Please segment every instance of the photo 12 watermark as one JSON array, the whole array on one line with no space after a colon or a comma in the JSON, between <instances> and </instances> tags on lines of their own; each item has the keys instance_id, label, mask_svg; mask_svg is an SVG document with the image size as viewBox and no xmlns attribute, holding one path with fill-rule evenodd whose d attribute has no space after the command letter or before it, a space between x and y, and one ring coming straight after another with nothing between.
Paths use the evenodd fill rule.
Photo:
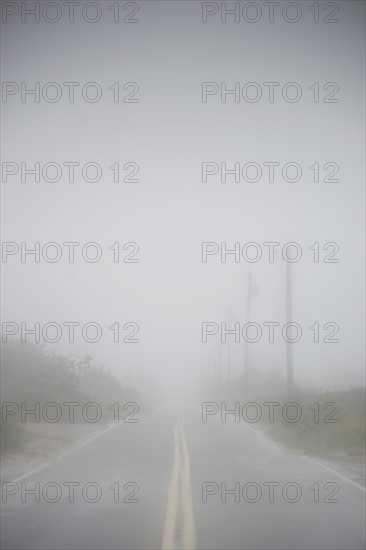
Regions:
<instances>
[{"instance_id":1,"label":"photo 12 watermark","mask_svg":"<svg viewBox=\"0 0 366 550\"><path fill-rule=\"evenodd\" d=\"M285 103L292 104L307 101L314 103L337 104L340 102L340 87L338 83L333 81L323 82L314 82L309 84L292 81L282 83L277 81L266 81L261 83L253 81L243 83L238 81L232 82L220 82L213 81L209 82L202 82L201 89L201 97L202 103L218 104L221 103L243 103L254 104L260 102L264 103L277 104Z\"/></svg>"},{"instance_id":2,"label":"photo 12 watermark","mask_svg":"<svg viewBox=\"0 0 366 550\"><path fill-rule=\"evenodd\" d=\"M315 424L322 423L339 423L339 414L340 408L338 404L334 402L327 402L323 404L315 402L308 406L293 401L291 402L281 403L277 401L268 401L260 403L253 401L243 403L237 402L213 402L203 402L201 406L201 421L206 424L211 417L220 418L221 423L231 422L233 420L237 423L242 421L250 423L256 423L262 421L271 423L278 422L283 422L296 423L303 419Z\"/></svg>"},{"instance_id":3,"label":"photo 12 watermark","mask_svg":"<svg viewBox=\"0 0 366 550\"><path fill-rule=\"evenodd\" d=\"M201 169L201 179L202 183L248 183L252 184L257 183L288 183L292 184L300 182L313 183L330 183L332 184L340 182L339 175L340 167L337 163L332 161L324 162L315 161L309 166L305 166L298 162L292 161L287 162L269 161L259 162L253 161L243 162L237 161L229 162L223 161L219 162L202 162Z\"/></svg>"},{"instance_id":4,"label":"photo 12 watermark","mask_svg":"<svg viewBox=\"0 0 366 550\"><path fill-rule=\"evenodd\" d=\"M4 423L14 420L21 423L39 423L43 422L50 423L70 423L81 422L92 423L103 422L106 417L108 420L112 417L114 423L139 423L138 414L140 410L140 406L135 402L129 402L123 403L115 402L112 404L99 403L91 401L86 403L82 403L73 401L63 402L51 402L43 403L37 402L31 403L27 402L3 401L1 405L1 409L2 413L1 420Z\"/></svg>"},{"instance_id":5,"label":"photo 12 watermark","mask_svg":"<svg viewBox=\"0 0 366 550\"><path fill-rule=\"evenodd\" d=\"M201 323L201 340L205 345L213 336L216 341L226 344L227 342L239 344L245 342L254 344L260 342L272 344L281 341L292 344L298 343L303 339L310 343L319 343L336 344L340 341L338 337L340 327L336 322L330 321L322 323L316 321L310 326L302 326L298 323L293 321L285 323L277 321L267 321L259 323L254 321L243 323L237 322L233 323L229 323L225 321L219 322L210 321Z\"/></svg>"},{"instance_id":6,"label":"photo 12 watermark","mask_svg":"<svg viewBox=\"0 0 366 550\"><path fill-rule=\"evenodd\" d=\"M201 243L201 259L202 263L248 263L252 264L259 263L274 263L282 260L292 264L309 259L315 263L339 264L339 255L340 247L337 242L331 241L325 243L321 243L317 241L310 244L299 243L292 241L286 243L282 243L278 241L252 242L242 242L238 241L224 242L207 241Z\"/></svg>"},{"instance_id":7,"label":"photo 12 watermark","mask_svg":"<svg viewBox=\"0 0 366 550\"><path fill-rule=\"evenodd\" d=\"M29 24L40 23L58 24L67 23L71 24L82 22L89 24L95 24L101 22L135 24L140 22L140 6L139 2L118 0L112 1L105 0L101 1L87 1L83 0L79 1L31 1L33 0L21 1L5 1L1 2L1 12L2 22L6 24L17 23Z\"/></svg>"},{"instance_id":8,"label":"photo 12 watermark","mask_svg":"<svg viewBox=\"0 0 366 550\"><path fill-rule=\"evenodd\" d=\"M74 183L84 182L93 184L101 182L104 184L109 182L120 183L140 183L139 175L140 167L138 163L132 161L126 162L113 161L111 165L107 166L95 161L91 161L83 163L74 160L61 162L51 161L42 163L38 161L31 162L19 161L21 162L5 161L1 163L1 179L2 183L10 184L19 182L28 184L35 183L49 183L54 184L59 182Z\"/></svg>"},{"instance_id":9,"label":"photo 12 watermark","mask_svg":"<svg viewBox=\"0 0 366 550\"><path fill-rule=\"evenodd\" d=\"M69 504L78 504L82 503L93 504L102 503L100 502L119 504L138 504L140 487L138 483L131 481L124 482L114 481L107 485L92 481L83 482L75 481L65 481L61 482L51 481L46 482L42 481L27 482L23 481L21 482L2 482L1 487L3 504L12 504L16 503L29 504L38 504L42 503L53 504L60 502L65 502Z\"/></svg>"},{"instance_id":10,"label":"photo 12 watermark","mask_svg":"<svg viewBox=\"0 0 366 550\"><path fill-rule=\"evenodd\" d=\"M338 2L311 2L255 1L245 1L202 1L201 16L202 23L210 23L217 22L230 24L235 23L249 24L260 23L274 23L283 22L291 24L302 22L307 22L332 24L340 22L340 7Z\"/></svg>"},{"instance_id":11,"label":"photo 12 watermark","mask_svg":"<svg viewBox=\"0 0 366 550\"><path fill-rule=\"evenodd\" d=\"M201 485L201 499L202 503L212 502L214 500L223 504L230 503L246 503L255 504L260 502L270 504L281 502L283 503L294 504L304 501L320 504L336 504L340 502L338 497L339 489L338 483L331 481L321 483L317 481L305 486L295 481L282 482L278 481L265 481L261 482L253 481L243 482L237 481L233 482L221 481L204 481Z\"/></svg>"},{"instance_id":12,"label":"photo 12 watermark","mask_svg":"<svg viewBox=\"0 0 366 550\"><path fill-rule=\"evenodd\" d=\"M9 342L15 337L20 338L21 343L33 343L52 344L60 342L67 343L85 342L89 344L95 344L105 339L109 342L117 343L136 344L140 342L138 334L140 330L139 324L134 321L130 321L122 323L115 321L110 325L108 324L103 326L97 322L93 321L83 323L79 321L65 321L61 322L51 321L46 323L37 321L32 323L23 321L19 322L3 321L1 325L2 339L3 345Z\"/></svg>"},{"instance_id":13,"label":"photo 12 watermark","mask_svg":"<svg viewBox=\"0 0 366 550\"><path fill-rule=\"evenodd\" d=\"M139 243L133 242L121 243L117 241L109 245L105 245L94 241L83 243L77 241L59 242L54 241L43 243L38 241L34 242L28 242L2 241L1 253L1 263L46 263L50 264L65 263L73 264L80 263L96 264L104 260L115 263L135 264L140 262L139 256L140 248Z\"/></svg>"},{"instance_id":14,"label":"photo 12 watermark","mask_svg":"<svg viewBox=\"0 0 366 550\"><path fill-rule=\"evenodd\" d=\"M140 99L140 87L138 83L134 82L116 82L108 84L93 81L87 82L68 81L60 82L55 81L45 82L34 81L30 82L23 81L19 82L11 81L3 81L1 87L1 102L10 104L19 103L41 104L39 103L55 104L60 102L69 104L82 103L95 104L100 102L134 104L139 103Z\"/></svg>"}]
</instances>

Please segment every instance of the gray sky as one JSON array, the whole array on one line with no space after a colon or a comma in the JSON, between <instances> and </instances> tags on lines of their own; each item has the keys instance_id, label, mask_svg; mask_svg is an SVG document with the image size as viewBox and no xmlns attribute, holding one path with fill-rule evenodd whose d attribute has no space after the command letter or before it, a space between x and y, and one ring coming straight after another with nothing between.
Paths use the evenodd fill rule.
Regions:
<instances>
[{"instance_id":1,"label":"gray sky","mask_svg":"<svg viewBox=\"0 0 366 550\"><path fill-rule=\"evenodd\" d=\"M304 17L298 22L221 23L218 16L201 23L201 2L140 2L139 24L112 24L110 12L94 25L78 19L73 23L21 23L18 17L4 25L1 51L7 61L2 70L2 81L35 83L98 82L104 91L99 103L87 103L77 90L75 104L67 103L65 86L59 103L21 101L18 93L2 104L5 139L2 149L2 162L28 163L97 162L104 168L100 182L67 181L66 169L60 182L21 182L18 174L2 184L2 241L21 242L98 242L104 251L100 263L85 263L78 252L74 265L63 258L57 263L21 263L19 253L3 264L2 321L99 323L104 331L100 343L88 345L78 336L74 345L64 339L48 348L65 353L92 353L96 360L120 375L144 371L154 373L162 382L179 386L199 379L215 349L215 337L206 344L201 343L201 322L225 322L232 307L233 320L245 324L246 275L250 268L259 290L252 306L252 322L285 321L285 269L279 258L271 265L264 259L254 264L219 261L219 254L201 263L201 242L228 243L298 242L304 252L302 260L293 266L293 317L307 334L294 348L296 381L331 388L364 383L364 107L363 2L340 2L339 24L313 24L303 1ZM201 163L270 162L297 162L303 169L303 178L297 183L284 182L280 176L271 184L265 174L258 183L220 181L219 176L201 182ZM254 82L280 82L274 104L264 98L256 103L234 102L231 95L224 104L217 95L201 101L201 82L227 82L227 88ZM284 368L285 348L283 340L274 345L263 341L249 347L253 368ZM308 327L314 323L336 322L340 327L339 344L312 343ZM114 344L109 326L115 323L137 322L140 327L139 344ZM139 103L114 103L109 86L118 81L139 83ZM114 242L139 244L138 263L114 263L109 248ZM339 244L338 263L314 263L309 248L314 242ZM109 165L138 162L140 183L114 183ZM314 103L310 87L316 81L322 86L329 81L339 83L338 103ZM309 165L331 162L339 164L338 183L314 183ZM280 90L287 82L298 82L304 95L297 104L283 101ZM232 345L232 370L241 369L244 342Z\"/></svg>"}]
</instances>

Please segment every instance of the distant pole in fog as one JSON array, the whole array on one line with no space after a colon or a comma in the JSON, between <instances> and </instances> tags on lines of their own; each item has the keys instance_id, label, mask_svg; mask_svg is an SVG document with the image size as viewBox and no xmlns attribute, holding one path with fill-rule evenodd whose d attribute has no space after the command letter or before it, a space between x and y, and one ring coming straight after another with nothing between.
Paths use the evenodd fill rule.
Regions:
<instances>
[{"instance_id":1,"label":"distant pole in fog","mask_svg":"<svg viewBox=\"0 0 366 550\"><path fill-rule=\"evenodd\" d=\"M216 370L217 372L216 377L217 381L221 384L221 359L221 349L219 344L217 340L216 342L216 351L215 356Z\"/></svg>"},{"instance_id":2,"label":"distant pole in fog","mask_svg":"<svg viewBox=\"0 0 366 550\"><path fill-rule=\"evenodd\" d=\"M293 396L294 381L293 360L293 351L292 344L287 341L286 344L286 368L287 390L287 397L290 398ZM292 316L292 275L291 262L287 261L286 266L286 322L289 323L293 321Z\"/></svg>"},{"instance_id":3,"label":"distant pole in fog","mask_svg":"<svg viewBox=\"0 0 366 550\"><path fill-rule=\"evenodd\" d=\"M227 342L227 385L228 389L230 389L231 377L231 347L230 349L231 344L230 335ZM231 329L232 311L231 307L228 316L228 324L230 331Z\"/></svg>"},{"instance_id":4,"label":"distant pole in fog","mask_svg":"<svg viewBox=\"0 0 366 550\"><path fill-rule=\"evenodd\" d=\"M244 392L247 396L248 391L249 375L249 362L248 343L249 342L245 341L244 352L244 361L243 378ZM252 275L250 271L248 277L248 283L246 301L246 322L250 322L251 301L253 289L252 282Z\"/></svg>"}]
</instances>

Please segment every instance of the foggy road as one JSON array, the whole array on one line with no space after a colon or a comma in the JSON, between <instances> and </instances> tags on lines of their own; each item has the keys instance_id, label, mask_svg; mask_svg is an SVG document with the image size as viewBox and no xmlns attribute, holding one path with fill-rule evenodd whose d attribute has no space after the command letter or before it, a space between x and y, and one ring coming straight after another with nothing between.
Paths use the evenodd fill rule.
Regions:
<instances>
[{"instance_id":1,"label":"foggy road","mask_svg":"<svg viewBox=\"0 0 366 550\"><path fill-rule=\"evenodd\" d=\"M365 365L365 166L366 0L6 0L0 1L1 119L0 370L1 550L365 550L365 449L366 390Z\"/></svg>"},{"instance_id":2,"label":"foggy road","mask_svg":"<svg viewBox=\"0 0 366 550\"><path fill-rule=\"evenodd\" d=\"M7 549L127 549L156 548L241 549L294 548L299 549L364 548L364 493L361 479L343 478L294 452L289 452L244 423L210 421L202 423L199 412L189 412L184 415L165 413L146 415L137 424L116 424L38 471L11 479L2 479L2 548ZM34 493L38 482L39 494Z\"/></svg>"}]
</instances>

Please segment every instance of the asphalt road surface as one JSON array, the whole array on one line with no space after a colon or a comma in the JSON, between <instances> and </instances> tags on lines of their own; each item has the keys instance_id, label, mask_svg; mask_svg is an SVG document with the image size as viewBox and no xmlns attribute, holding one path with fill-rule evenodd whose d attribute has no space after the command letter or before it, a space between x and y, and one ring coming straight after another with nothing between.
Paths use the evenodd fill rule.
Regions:
<instances>
[{"instance_id":1,"label":"asphalt road surface","mask_svg":"<svg viewBox=\"0 0 366 550\"><path fill-rule=\"evenodd\" d=\"M279 446L248 424L231 422L223 423L211 419L202 424L200 413L175 414L166 412L142 416L137 424L116 424L45 466L12 479L2 479L1 548L10 550L33 549L171 549L178 548L195 549L365 549L364 515L365 511L365 492L363 480L329 463L309 459Z\"/></svg>"}]
</instances>

